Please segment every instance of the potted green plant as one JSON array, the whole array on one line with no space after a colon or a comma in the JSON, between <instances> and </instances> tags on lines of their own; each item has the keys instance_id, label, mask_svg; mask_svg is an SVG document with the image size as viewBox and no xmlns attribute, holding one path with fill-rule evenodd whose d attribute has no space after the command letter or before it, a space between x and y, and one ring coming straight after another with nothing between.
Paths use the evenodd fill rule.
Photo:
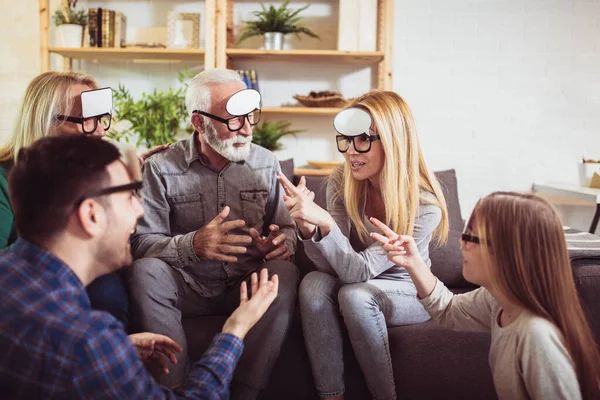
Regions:
<instances>
[{"instance_id":1,"label":"potted green plant","mask_svg":"<svg viewBox=\"0 0 600 400\"><path fill-rule=\"evenodd\" d=\"M82 47L83 35L84 27L87 25L88 21L87 11L82 9L76 9L77 0L62 0L59 9L56 10L53 15L53 20L56 27L56 43L57 47L76 48Z\"/></svg>"},{"instance_id":2,"label":"potted green plant","mask_svg":"<svg viewBox=\"0 0 600 400\"><path fill-rule=\"evenodd\" d=\"M321 39L317 35L308 28L299 24L301 18L298 14L310 6L310 4L295 10L288 9L288 5L290 0L286 0L278 9L271 5L267 8L261 3L261 11L256 11L252 14L258 18L253 21L244 21L245 25L236 43L238 44L247 39L254 36L264 36L265 40L264 44L266 50L281 50L283 46L283 41L284 35L293 34L299 37L300 34L305 34L314 38Z\"/></svg>"},{"instance_id":3,"label":"potted green plant","mask_svg":"<svg viewBox=\"0 0 600 400\"><path fill-rule=\"evenodd\" d=\"M294 135L297 133L304 132L304 130L290 130L291 122L283 120L271 122L267 120L265 120L253 128L252 138L252 142L269 150L274 151L281 150L284 146L278 141L283 137L287 135Z\"/></svg>"},{"instance_id":4,"label":"potted green plant","mask_svg":"<svg viewBox=\"0 0 600 400\"><path fill-rule=\"evenodd\" d=\"M124 85L120 83L114 93L114 104L113 117L116 123L128 120L130 124L126 129L111 129L108 133L109 138L117 140L123 139L129 141L132 135L137 135L136 145L149 148L158 145L174 142L182 127L186 124L188 117L185 102L185 96L187 85L185 81L189 76L188 71L184 72L179 72L178 77L182 86L178 88L171 88L167 91L161 91L155 90L149 94L143 93L140 99L136 101ZM188 132L192 132L191 127L187 127Z\"/></svg>"}]
</instances>

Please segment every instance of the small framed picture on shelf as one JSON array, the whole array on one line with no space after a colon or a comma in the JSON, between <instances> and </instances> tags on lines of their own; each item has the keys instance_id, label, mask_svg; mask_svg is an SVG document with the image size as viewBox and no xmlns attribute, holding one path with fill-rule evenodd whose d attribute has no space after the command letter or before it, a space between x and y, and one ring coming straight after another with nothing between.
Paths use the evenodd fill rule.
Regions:
<instances>
[{"instance_id":1,"label":"small framed picture on shelf","mask_svg":"<svg viewBox=\"0 0 600 400\"><path fill-rule=\"evenodd\" d=\"M169 12L168 16L167 39L167 48L189 48L196 49L200 48L200 13L191 13Z\"/></svg>"}]
</instances>

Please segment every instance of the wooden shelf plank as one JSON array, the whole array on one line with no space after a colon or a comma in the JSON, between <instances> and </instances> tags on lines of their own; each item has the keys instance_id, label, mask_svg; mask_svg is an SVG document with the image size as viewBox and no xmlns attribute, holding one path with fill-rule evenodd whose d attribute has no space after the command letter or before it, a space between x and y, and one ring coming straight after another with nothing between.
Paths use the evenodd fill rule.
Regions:
<instances>
[{"instance_id":1,"label":"wooden shelf plank","mask_svg":"<svg viewBox=\"0 0 600 400\"><path fill-rule=\"evenodd\" d=\"M314 168L304 167L294 168L294 175L299 176L329 176L333 171L333 169L324 169Z\"/></svg>"},{"instance_id":2,"label":"wooden shelf plank","mask_svg":"<svg viewBox=\"0 0 600 400\"><path fill-rule=\"evenodd\" d=\"M313 61L360 64L376 64L383 60L384 56L384 51L368 52L338 51L339 50L283 50L279 51L251 49L240 49L230 48L225 51L230 60L240 60L245 59L269 61Z\"/></svg>"},{"instance_id":3,"label":"wooden shelf plank","mask_svg":"<svg viewBox=\"0 0 600 400\"><path fill-rule=\"evenodd\" d=\"M153 48L62 48L52 47L48 50L53 53L61 55L68 58L77 59L98 59L107 60L111 59L146 60L179 61L198 61L204 63L204 57L205 51L201 49L175 49Z\"/></svg>"},{"instance_id":4,"label":"wooden shelf plank","mask_svg":"<svg viewBox=\"0 0 600 400\"><path fill-rule=\"evenodd\" d=\"M277 114L293 114L316 115L334 115L338 113L342 108L318 107L268 107L261 109L262 113Z\"/></svg>"}]
</instances>

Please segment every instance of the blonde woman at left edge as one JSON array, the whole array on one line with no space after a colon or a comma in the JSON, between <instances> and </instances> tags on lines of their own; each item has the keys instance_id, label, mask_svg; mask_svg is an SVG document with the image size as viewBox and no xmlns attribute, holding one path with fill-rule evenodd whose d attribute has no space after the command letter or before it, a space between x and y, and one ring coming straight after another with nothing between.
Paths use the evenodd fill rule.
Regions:
<instances>
[{"instance_id":1,"label":"blonde woman at left edge","mask_svg":"<svg viewBox=\"0 0 600 400\"><path fill-rule=\"evenodd\" d=\"M111 114L83 119L81 93L99 89L99 85L93 77L79 73L50 71L39 75L32 80L27 87L17 120L15 132L0 149L0 250L10 246L17 238L12 207L10 203L7 177L20 150L47 136L74 135L88 135L100 138L105 137L110 126ZM86 289L93 308L109 312L126 327L128 322L128 298L124 285L115 273L102 276L90 284ZM169 146L156 146L141 156L140 161Z\"/></svg>"},{"instance_id":2,"label":"blonde woman at left edge","mask_svg":"<svg viewBox=\"0 0 600 400\"><path fill-rule=\"evenodd\" d=\"M405 269L389 261L381 245L368 236L374 228L368 217L380 218L397 231L415 236L420 255L430 267L428 247L432 237L444 242L449 228L445 200L436 178L426 165L420 146L411 112L405 101L396 93L385 91L372 91L356 99L351 106L337 115L334 124L339 134L336 138L338 149L344 155L345 163L333 172L327 187L327 212L313 202L314 194L306 189L303 179L297 188L283 176L279 178L286 191L285 204L296 223L307 254L319 269L308 274L302 282L299 294L304 335L318 395L322 398L342 399L345 390L343 376L343 328L340 312L373 399L386 400L397 399L387 333L388 326L422 323L431 317L416 298L416 289Z\"/></svg>"}]
</instances>

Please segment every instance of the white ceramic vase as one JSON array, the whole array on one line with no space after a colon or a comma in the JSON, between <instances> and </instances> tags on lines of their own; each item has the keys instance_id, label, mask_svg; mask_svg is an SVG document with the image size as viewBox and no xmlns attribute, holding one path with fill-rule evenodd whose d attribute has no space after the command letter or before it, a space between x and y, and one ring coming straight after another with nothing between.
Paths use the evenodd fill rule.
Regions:
<instances>
[{"instance_id":1,"label":"white ceramic vase","mask_svg":"<svg viewBox=\"0 0 600 400\"><path fill-rule=\"evenodd\" d=\"M589 186L591 179L595 172L600 173L600 163L587 163L579 162L578 164L579 178L579 182L580 186L584 186L585 187Z\"/></svg>"},{"instance_id":2,"label":"white ceramic vase","mask_svg":"<svg viewBox=\"0 0 600 400\"><path fill-rule=\"evenodd\" d=\"M64 24L56 27L56 46L64 48L81 48L83 40L83 26L76 24Z\"/></svg>"}]
</instances>

